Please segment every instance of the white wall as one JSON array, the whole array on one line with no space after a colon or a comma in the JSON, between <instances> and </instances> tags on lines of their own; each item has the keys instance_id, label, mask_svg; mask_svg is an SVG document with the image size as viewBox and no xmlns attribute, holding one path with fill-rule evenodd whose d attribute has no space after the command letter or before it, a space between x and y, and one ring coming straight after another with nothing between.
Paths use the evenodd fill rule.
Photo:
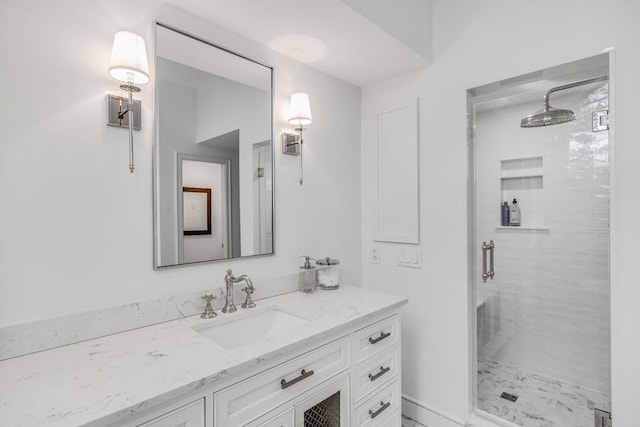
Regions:
<instances>
[{"instance_id":1,"label":"white wall","mask_svg":"<svg viewBox=\"0 0 640 427\"><path fill-rule=\"evenodd\" d=\"M235 130L240 129L240 140L250 148L251 144L269 139L271 124L268 118L270 114L270 93L232 80L221 78L216 75L205 74L200 79L197 92L197 142L201 142ZM264 72L264 81L270 82L270 73Z\"/></svg>"},{"instance_id":2,"label":"white wall","mask_svg":"<svg viewBox=\"0 0 640 427\"><path fill-rule=\"evenodd\" d=\"M637 426L637 403L640 399L640 348L639 315L640 288L637 284L637 261L640 257L637 243L640 239L640 194L638 190L640 149L637 139L637 118L640 114L637 96L640 91L640 3L623 1L555 1L547 7L536 1L437 1L434 5L434 64L425 70L408 74L362 89L362 209L363 283L368 287L391 291L408 296L410 302L403 311L403 393L426 406L461 423L468 418L471 402L470 319L467 256L467 180L466 89L596 54L611 46L616 48L614 81L615 159L613 207L612 288L612 386L614 422L620 426ZM368 264L368 250L372 245L372 225L375 153L375 113L393 100L416 95L421 97L420 132L422 271L395 267L397 245L379 244L381 260L379 265ZM444 426L444 418L434 417L430 427Z\"/></svg>"},{"instance_id":3,"label":"white wall","mask_svg":"<svg viewBox=\"0 0 640 427\"><path fill-rule=\"evenodd\" d=\"M4 1L0 3L0 79L6 83L3 93L7 100L0 107L0 124L4 132L0 149L0 192L5 202L0 210L0 324L6 324L46 317L222 286L226 268L251 275L259 288L260 279L296 271L302 254L340 258L345 285L360 283L359 121L360 89L271 52L228 31L166 6L147 1L107 2L46 1L40 2ZM156 271L152 270L152 172L153 84L142 87L143 130L135 133L137 171L130 175L127 166L127 130L105 126L107 92L119 94L118 82L107 76L113 36L117 29L126 28L143 34L153 59L153 22L155 18L275 67L275 146L282 130L291 130L285 119L290 94L297 90L309 91L315 120L305 136L306 181L302 188L297 183L297 159L275 154L275 256L233 261Z\"/></svg>"}]
</instances>

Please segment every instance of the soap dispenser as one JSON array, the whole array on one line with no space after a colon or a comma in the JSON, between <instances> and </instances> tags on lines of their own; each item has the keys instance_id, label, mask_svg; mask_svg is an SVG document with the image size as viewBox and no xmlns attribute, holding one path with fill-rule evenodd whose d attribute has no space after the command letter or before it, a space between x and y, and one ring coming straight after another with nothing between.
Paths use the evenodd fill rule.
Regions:
<instances>
[{"instance_id":1,"label":"soap dispenser","mask_svg":"<svg viewBox=\"0 0 640 427\"><path fill-rule=\"evenodd\" d=\"M311 257L307 256L300 256L305 259L304 265L300 267L299 276L299 288L302 292L309 293L314 292L317 288L317 272L314 266L310 262Z\"/></svg>"}]
</instances>

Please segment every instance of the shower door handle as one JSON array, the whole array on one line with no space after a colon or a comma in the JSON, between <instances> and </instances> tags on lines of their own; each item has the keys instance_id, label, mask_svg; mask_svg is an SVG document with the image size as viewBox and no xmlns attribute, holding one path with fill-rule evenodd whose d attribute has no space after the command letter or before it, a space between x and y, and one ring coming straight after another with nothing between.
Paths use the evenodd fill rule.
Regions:
<instances>
[{"instance_id":1,"label":"shower door handle","mask_svg":"<svg viewBox=\"0 0 640 427\"><path fill-rule=\"evenodd\" d=\"M482 279L485 284L488 278L494 279L494 251L495 243L491 239L489 245L485 242L482 243L482 264L483 268ZM487 268L487 252L489 252L489 268Z\"/></svg>"}]
</instances>

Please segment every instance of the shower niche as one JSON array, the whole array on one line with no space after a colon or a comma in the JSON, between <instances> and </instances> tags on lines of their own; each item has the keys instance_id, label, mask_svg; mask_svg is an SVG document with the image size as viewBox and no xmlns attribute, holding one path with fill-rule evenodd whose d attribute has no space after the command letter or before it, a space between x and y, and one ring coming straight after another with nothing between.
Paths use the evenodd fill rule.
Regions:
<instances>
[{"instance_id":1,"label":"shower niche","mask_svg":"<svg viewBox=\"0 0 640 427\"><path fill-rule=\"evenodd\" d=\"M511 206L512 201L516 198L521 210L521 226L505 226L497 225L497 229L541 230L545 231L549 229L546 223L546 213L544 191L543 157L541 156L522 158L500 160L500 184L499 191L500 197L499 206L506 202ZM498 224L500 224L501 211L498 211Z\"/></svg>"}]
</instances>

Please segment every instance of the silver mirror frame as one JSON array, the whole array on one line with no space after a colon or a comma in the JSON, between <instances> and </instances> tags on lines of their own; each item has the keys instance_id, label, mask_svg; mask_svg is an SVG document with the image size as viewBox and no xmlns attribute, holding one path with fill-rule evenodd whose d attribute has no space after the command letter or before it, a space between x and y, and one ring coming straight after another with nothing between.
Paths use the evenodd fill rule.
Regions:
<instances>
[{"instance_id":1,"label":"silver mirror frame","mask_svg":"<svg viewBox=\"0 0 640 427\"><path fill-rule=\"evenodd\" d=\"M271 229L272 233L271 244L271 252L267 253L225 258L178 264L160 265L159 241L158 196L159 189L158 142L159 129L158 110L158 95L159 85L156 78L152 79L153 101L152 161L152 194L153 228L153 270L159 270L220 262L227 262L235 260L269 256L276 255L276 247L275 238L276 234L275 225L276 210L275 201L276 181L275 177L276 173L274 134L274 105L275 98L274 67L262 63L178 28L160 21L153 21L153 73L157 77L157 28L160 26L192 39L269 69L270 73L270 125L271 159L272 168L271 175L272 182L271 201Z\"/></svg>"}]
</instances>

